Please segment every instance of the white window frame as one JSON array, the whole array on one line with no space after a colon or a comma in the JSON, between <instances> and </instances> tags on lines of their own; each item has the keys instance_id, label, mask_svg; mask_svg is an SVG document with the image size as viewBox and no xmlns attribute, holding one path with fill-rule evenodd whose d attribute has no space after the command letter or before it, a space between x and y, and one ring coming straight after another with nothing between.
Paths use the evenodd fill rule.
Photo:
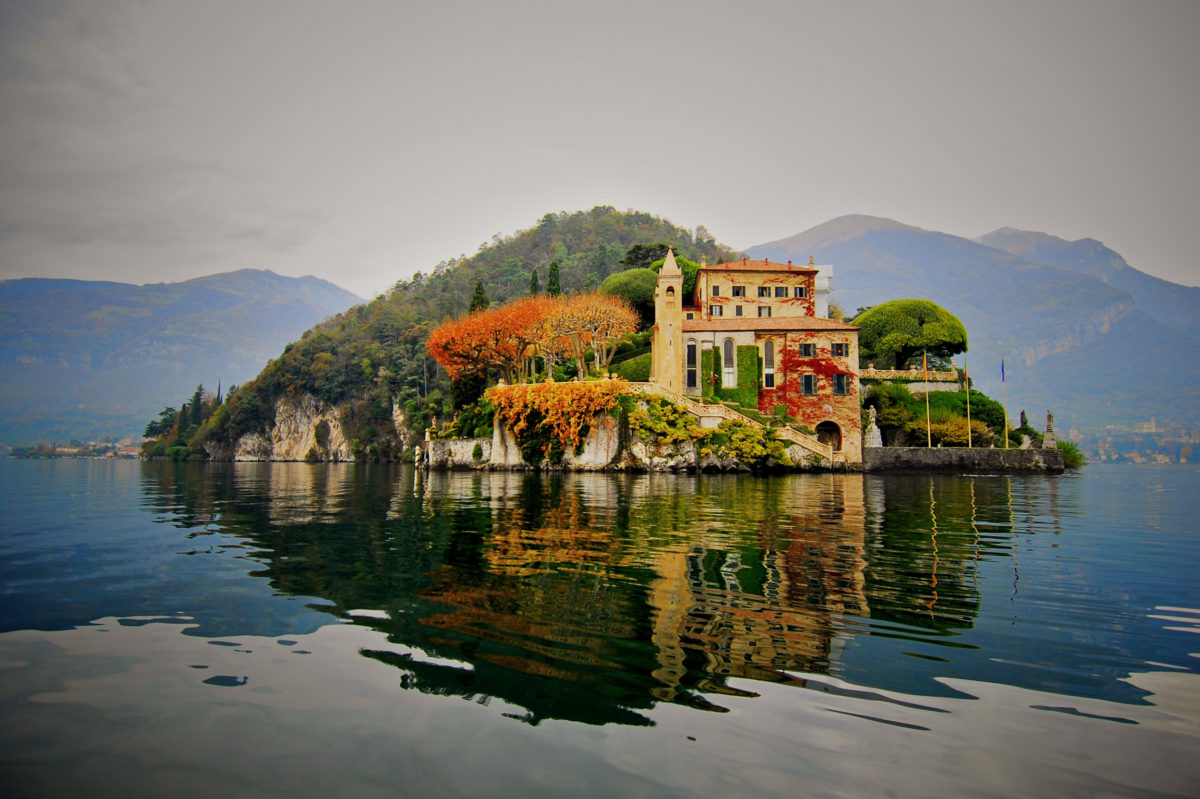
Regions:
<instances>
[{"instance_id":1,"label":"white window frame","mask_svg":"<svg viewBox=\"0 0 1200 799\"><path fill-rule=\"evenodd\" d=\"M722 387L727 388L731 388L736 387L737 383L736 352L736 346L732 338L725 338L722 342L722 348L721 353L723 370L722 371Z\"/></svg>"}]
</instances>

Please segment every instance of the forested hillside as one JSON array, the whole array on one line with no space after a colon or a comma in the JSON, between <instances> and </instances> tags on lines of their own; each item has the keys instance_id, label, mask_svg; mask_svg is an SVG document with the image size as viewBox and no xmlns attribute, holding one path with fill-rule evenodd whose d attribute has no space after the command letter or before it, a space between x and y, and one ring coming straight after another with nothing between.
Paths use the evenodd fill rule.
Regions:
<instances>
[{"instance_id":1,"label":"forested hillside","mask_svg":"<svg viewBox=\"0 0 1200 799\"><path fill-rule=\"evenodd\" d=\"M301 339L292 343L253 380L241 387L210 419L190 444L197 455L205 442L226 448L244 434L269 430L279 398L310 394L330 405L340 405L348 437L353 436L356 457L397 459L404 444L394 433L394 409L402 410L415 430L434 417L452 412L449 383L425 350L425 341L436 324L468 311L477 282L482 284L488 300L496 304L530 293L535 270L537 286L546 287L554 263L563 293L595 288L610 274L646 264L637 259L650 257L653 251L633 245L669 242L683 258L716 262L734 254L717 243L702 227L690 232L647 213L598 207L586 212L547 214L533 227L508 237L498 237L473 256L439 263L429 274L418 273L409 280L397 282L387 294L307 330Z\"/></svg>"}]
</instances>

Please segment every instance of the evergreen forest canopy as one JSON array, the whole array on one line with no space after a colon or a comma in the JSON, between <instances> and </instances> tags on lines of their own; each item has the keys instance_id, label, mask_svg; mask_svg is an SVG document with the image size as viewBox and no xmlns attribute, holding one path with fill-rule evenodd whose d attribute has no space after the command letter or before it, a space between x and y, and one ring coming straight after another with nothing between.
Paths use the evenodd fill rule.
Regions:
<instances>
[{"instance_id":1,"label":"evergreen forest canopy","mask_svg":"<svg viewBox=\"0 0 1200 799\"><path fill-rule=\"evenodd\" d=\"M187 446L191 457L203 457L207 441L227 448L245 433L269 431L274 421L274 409L279 398L307 394L343 407L343 423L359 457L388 460L399 459L406 442L399 440L393 421L393 403L405 411L415 431L453 410L450 380L427 352L425 344L430 332L442 322L465 314L480 296L497 305L529 294L533 285L559 289L564 295L597 289L610 275L632 268L645 268L662 257L668 245L686 260L718 262L741 255L718 243L701 225L691 232L648 213L599 206L585 212L546 214L535 227L482 244L476 255L443 261L428 274L417 272L410 280L400 280L385 294L316 325L290 344L255 377L229 396L187 439L170 442L172 446Z\"/></svg>"}]
</instances>

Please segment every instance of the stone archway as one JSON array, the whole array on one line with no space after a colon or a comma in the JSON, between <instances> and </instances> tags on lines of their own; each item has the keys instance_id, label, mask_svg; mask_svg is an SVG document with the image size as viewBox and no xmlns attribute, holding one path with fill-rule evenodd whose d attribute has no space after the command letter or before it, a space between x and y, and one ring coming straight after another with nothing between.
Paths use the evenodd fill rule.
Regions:
<instances>
[{"instance_id":1,"label":"stone archway","mask_svg":"<svg viewBox=\"0 0 1200 799\"><path fill-rule=\"evenodd\" d=\"M842 434L838 425L831 421L825 421L818 424L815 429L817 438L820 442L829 445L833 451L837 452L842 450Z\"/></svg>"}]
</instances>

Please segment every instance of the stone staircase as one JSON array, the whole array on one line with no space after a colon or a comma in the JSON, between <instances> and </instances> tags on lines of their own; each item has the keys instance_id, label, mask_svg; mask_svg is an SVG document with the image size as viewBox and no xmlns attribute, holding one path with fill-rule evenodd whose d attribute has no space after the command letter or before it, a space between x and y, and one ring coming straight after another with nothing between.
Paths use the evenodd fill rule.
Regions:
<instances>
[{"instance_id":1,"label":"stone staircase","mask_svg":"<svg viewBox=\"0 0 1200 799\"><path fill-rule=\"evenodd\" d=\"M761 423L724 405L702 403L652 382L637 383L631 382L628 387L631 392L660 395L682 407L698 418L702 427L716 427L720 420L731 420L762 428ZM801 433L790 428L780 426L771 429L776 438L799 446L808 452L817 455L830 464L844 462L844 455L840 452L835 453L830 445L825 444L813 437Z\"/></svg>"}]
</instances>

